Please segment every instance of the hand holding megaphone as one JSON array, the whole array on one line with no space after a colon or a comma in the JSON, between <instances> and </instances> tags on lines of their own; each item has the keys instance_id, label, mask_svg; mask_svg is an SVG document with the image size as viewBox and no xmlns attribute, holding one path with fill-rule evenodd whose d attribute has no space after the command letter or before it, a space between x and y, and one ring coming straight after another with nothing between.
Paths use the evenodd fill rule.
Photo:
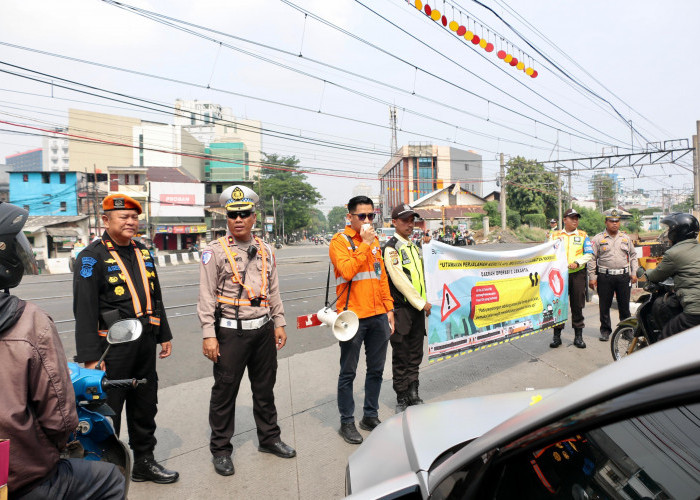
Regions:
<instances>
[{"instance_id":1,"label":"hand holding megaphone","mask_svg":"<svg viewBox=\"0 0 700 500\"><path fill-rule=\"evenodd\" d=\"M324 308L318 311L317 316L318 320L330 327L335 337L340 341L346 341L352 339L357 332L359 327L359 320L356 314L350 310L346 310L339 313L328 308Z\"/></svg>"}]
</instances>

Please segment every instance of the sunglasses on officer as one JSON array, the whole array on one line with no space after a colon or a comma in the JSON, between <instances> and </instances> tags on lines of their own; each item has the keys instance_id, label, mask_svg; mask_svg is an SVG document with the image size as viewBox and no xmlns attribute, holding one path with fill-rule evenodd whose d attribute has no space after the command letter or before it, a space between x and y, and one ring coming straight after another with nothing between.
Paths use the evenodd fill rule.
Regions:
<instances>
[{"instance_id":1,"label":"sunglasses on officer","mask_svg":"<svg viewBox=\"0 0 700 500\"><path fill-rule=\"evenodd\" d=\"M365 221L367 218L369 221L373 221L376 213L356 213L354 214L349 214L356 216L361 221Z\"/></svg>"},{"instance_id":2,"label":"sunglasses on officer","mask_svg":"<svg viewBox=\"0 0 700 500\"><path fill-rule=\"evenodd\" d=\"M246 219L251 216L253 212L249 210L247 211L240 211L228 212L227 214L228 218L234 220L237 218Z\"/></svg>"}]
</instances>

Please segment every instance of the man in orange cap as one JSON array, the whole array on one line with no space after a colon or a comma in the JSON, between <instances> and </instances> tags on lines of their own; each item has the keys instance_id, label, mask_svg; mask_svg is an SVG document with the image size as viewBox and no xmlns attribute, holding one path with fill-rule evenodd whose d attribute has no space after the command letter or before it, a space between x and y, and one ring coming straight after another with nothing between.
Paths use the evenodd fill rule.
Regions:
<instances>
[{"instance_id":1,"label":"man in orange cap","mask_svg":"<svg viewBox=\"0 0 700 500\"><path fill-rule=\"evenodd\" d=\"M87 368L93 368L106 348L106 331L116 321L127 318L139 318L143 325L143 333L137 341L112 346L105 360L105 369L110 379L145 378L148 382L135 388L107 390L109 405L114 411L113 421L116 433L120 432L122 408L126 402L129 443L134 455L132 481L176 482L180 474L166 469L154 460L157 400L156 343L161 345L160 358L170 357L172 336L162 302L162 296L154 262L147 248L132 239L138 231L139 219L142 209L138 201L126 195L114 194L104 198L102 220L105 227L103 235L82 250L76 262L73 281L74 297L73 309L76 322L75 333L77 354L74 360L84 363Z\"/></svg>"}]
</instances>

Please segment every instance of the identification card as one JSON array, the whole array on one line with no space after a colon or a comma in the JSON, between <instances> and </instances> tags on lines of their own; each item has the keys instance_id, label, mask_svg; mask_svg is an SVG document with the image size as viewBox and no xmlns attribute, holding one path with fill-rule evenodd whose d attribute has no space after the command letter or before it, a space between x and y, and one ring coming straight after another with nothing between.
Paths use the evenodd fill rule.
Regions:
<instances>
[{"instance_id":1,"label":"identification card","mask_svg":"<svg viewBox=\"0 0 700 500\"><path fill-rule=\"evenodd\" d=\"M374 267L375 273L377 277L381 277L381 266L379 262L377 261L378 262L374 262Z\"/></svg>"}]
</instances>

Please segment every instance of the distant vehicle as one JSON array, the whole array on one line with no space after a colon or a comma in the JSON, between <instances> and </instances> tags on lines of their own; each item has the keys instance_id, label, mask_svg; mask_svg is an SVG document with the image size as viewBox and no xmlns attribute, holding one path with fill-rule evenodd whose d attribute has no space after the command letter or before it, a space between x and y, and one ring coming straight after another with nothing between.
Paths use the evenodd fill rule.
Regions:
<instances>
[{"instance_id":1,"label":"distant vehicle","mask_svg":"<svg viewBox=\"0 0 700 500\"><path fill-rule=\"evenodd\" d=\"M380 244L386 243L395 233L395 228L386 228L382 227L376 229L376 233Z\"/></svg>"},{"instance_id":2,"label":"distant vehicle","mask_svg":"<svg viewBox=\"0 0 700 500\"><path fill-rule=\"evenodd\" d=\"M697 498L700 490L700 454L700 356L700 326L655 344L596 371L561 389L547 389L460 399L410 407L380 424L349 458L346 473L346 493L353 499L506 499L515 498L638 499Z\"/></svg>"}]
</instances>

